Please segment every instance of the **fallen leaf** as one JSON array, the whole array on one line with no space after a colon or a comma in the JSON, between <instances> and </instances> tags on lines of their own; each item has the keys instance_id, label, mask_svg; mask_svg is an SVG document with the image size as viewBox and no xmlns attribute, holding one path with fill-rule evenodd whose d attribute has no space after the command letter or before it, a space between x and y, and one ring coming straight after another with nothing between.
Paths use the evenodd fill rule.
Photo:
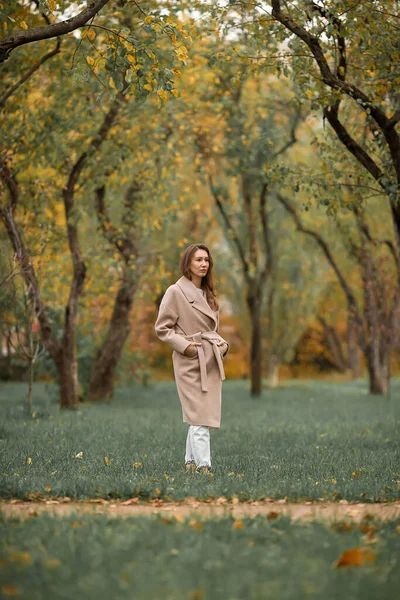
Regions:
<instances>
[{"instance_id":1,"label":"fallen leaf","mask_svg":"<svg viewBox=\"0 0 400 600\"><path fill-rule=\"evenodd\" d=\"M360 530L367 535L367 537L370 541L374 536L374 534L377 528L376 526L370 526L366 524L360 524L358 527L359 531Z\"/></svg>"},{"instance_id":2,"label":"fallen leaf","mask_svg":"<svg viewBox=\"0 0 400 600\"><path fill-rule=\"evenodd\" d=\"M217 497L216 503L217 505L221 505L227 503L227 498L223 496L222 496L218 498Z\"/></svg>"},{"instance_id":3,"label":"fallen leaf","mask_svg":"<svg viewBox=\"0 0 400 600\"><path fill-rule=\"evenodd\" d=\"M135 468L141 468L143 466L142 462L136 462L131 465Z\"/></svg>"},{"instance_id":4,"label":"fallen leaf","mask_svg":"<svg viewBox=\"0 0 400 600\"><path fill-rule=\"evenodd\" d=\"M15 587L17 586L3 585L2 587L2 591L5 597L6 596L15 596L20 595L21 591L20 588Z\"/></svg>"},{"instance_id":5,"label":"fallen leaf","mask_svg":"<svg viewBox=\"0 0 400 600\"><path fill-rule=\"evenodd\" d=\"M138 497L134 497L122 502L121 503L122 506L127 506L135 504L139 501L139 499Z\"/></svg>"},{"instance_id":6,"label":"fallen leaf","mask_svg":"<svg viewBox=\"0 0 400 600\"><path fill-rule=\"evenodd\" d=\"M189 594L189 598L192 600L200 600L205 597L205 593L203 589L198 589Z\"/></svg>"},{"instance_id":7,"label":"fallen leaf","mask_svg":"<svg viewBox=\"0 0 400 600\"><path fill-rule=\"evenodd\" d=\"M194 519L193 518L190 522L189 520L189 526L194 529L198 531L203 531L204 527L200 522Z\"/></svg>"},{"instance_id":8,"label":"fallen leaf","mask_svg":"<svg viewBox=\"0 0 400 600\"><path fill-rule=\"evenodd\" d=\"M169 525L173 523L172 519L168 517L162 517L162 522Z\"/></svg>"},{"instance_id":9,"label":"fallen leaf","mask_svg":"<svg viewBox=\"0 0 400 600\"><path fill-rule=\"evenodd\" d=\"M270 520L275 520L279 517L279 513L278 512L270 511L267 515L267 519Z\"/></svg>"},{"instance_id":10,"label":"fallen leaf","mask_svg":"<svg viewBox=\"0 0 400 600\"><path fill-rule=\"evenodd\" d=\"M185 518L182 514L178 513L174 515L175 520L180 523L185 523Z\"/></svg>"},{"instance_id":11,"label":"fallen leaf","mask_svg":"<svg viewBox=\"0 0 400 600\"><path fill-rule=\"evenodd\" d=\"M32 465L32 458L30 457L28 457L26 463L30 465L31 463Z\"/></svg>"},{"instance_id":12,"label":"fallen leaf","mask_svg":"<svg viewBox=\"0 0 400 600\"><path fill-rule=\"evenodd\" d=\"M244 525L243 521L241 520L235 520L232 526L234 530L235 529L243 529Z\"/></svg>"},{"instance_id":13,"label":"fallen leaf","mask_svg":"<svg viewBox=\"0 0 400 600\"><path fill-rule=\"evenodd\" d=\"M52 487L50 486L46 487L45 490L46 492L50 492L52 489Z\"/></svg>"},{"instance_id":14,"label":"fallen leaf","mask_svg":"<svg viewBox=\"0 0 400 600\"><path fill-rule=\"evenodd\" d=\"M375 562L376 554L368 548L355 547L355 548L345 551L342 554L336 562L335 560L334 566L338 568L348 566L360 566L367 562L371 563Z\"/></svg>"},{"instance_id":15,"label":"fallen leaf","mask_svg":"<svg viewBox=\"0 0 400 600\"><path fill-rule=\"evenodd\" d=\"M79 458L79 459L83 458L83 452L78 452L75 456L75 458Z\"/></svg>"},{"instance_id":16,"label":"fallen leaf","mask_svg":"<svg viewBox=\"0 0 400 600\"><path fill-rule=\"evenodd\" d=\"M343 522L332 525L332 530L342 532L348 532L352 531L352 522L348 521L343 521Z\"/></svg>"},{"instance_id":17,"label":"fallen leaf","mask_svg":"<svg viewBox=\"0 0 400 600\"><path fill-rule=\"evenodd\" d=\"M111 459L110 461L109 457L105 456L104 459L104 461L106 465L110 465L111 463Z\"/></svg>"}]
</instances>

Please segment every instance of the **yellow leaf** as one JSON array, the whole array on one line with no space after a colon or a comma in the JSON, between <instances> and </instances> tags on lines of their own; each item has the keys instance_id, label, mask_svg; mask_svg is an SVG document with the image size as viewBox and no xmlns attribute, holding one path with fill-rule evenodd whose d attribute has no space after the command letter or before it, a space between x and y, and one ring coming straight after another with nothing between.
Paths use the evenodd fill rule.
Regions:
<instances>
[{"instance_id":1,"label":"yellow leaf","mask_svg":"<svg viewBox=\"0 0 400 600\"><path fill-rule=\"evenodd\" d=\"M171 92L172 95L176 97L180 96L179 95L179 93L177 89L172 89Z\"/></svg>"},{"instance_id":2,"label":"yellow leaf","mask_svg":"<svg viewBox=\"0 0 400 600\"><path fill-rule=\"evenodd\" d=\"M126 57L127 59L131 64L136 62L136 61L135 57L131 54L128 54Z\"/></svg>"},{"instance_id":3,"label":"yellow leaf","mask_svg":"<svg viewBox=\"0 0 400 600\"><path fill-rule=\"evenodd\" d=\"M136 462L131 465L135 468L141 468L143 466L142 463L143 462Z\"/></svg>"},{"instance_id":4,"label":"yellow leaf","mask_svg":"<svg viewBox=\"0 0 400 600\"><path fill-rule=\"evenodd\" d=\"M203 531L204 527L200 522L194 519L193 519L189 522L189 526L194 529L198 531Z\"/></svg>"},{"instance_id":5,"label":"yellow leaf","mask_svg":"<svg viewBox=\"0 0 400 600\"><path fill-rule=\"evenodd\" d=\"M147 24L151 23L154 19L154 17L152 16L146 16L144 20L145 23Z\"/></svg>"},{"instance_id":6,"label":"yellow leaf","mask_svg":"<svg viewBox=\"0 0 400 600\"><path fill-rule=\"evenodd\" d=\"M360 472L356 470L357 471L352 472L352 475L351 475L353 479L361 477L360 476Z\"/></svg>"},{"instance_id":7,"label":"yellow leaf","mask_svg":"<svg viewBox=\"0 0 400 600\"><path fill-rule=\"evenodd\" d=\"M168 95L167 92L163 89L159 89L161 90L158 90L158 96L165 101L169 100L168 99Z\"/></svg>"},{"instance_id":8,"label":"yellow leaf","mask_svg":"<svg viewBox=\"0 0 400 600\"><path fill-rule=\"evenodd\" d=\"M94 40L96 38L96 34L94 30L93 29L89 29L87 33L87 37L91 40Z\"/></svg>"},{"instance_id":9,"label":"yellow leaf","mask_svg":"<svg viewBox=\"0 0 400 600\"><path fill-rule=\"evenodd\" d=\"M174 515L173 515L176 521L180 523L185 523L185 518L182 514L178 513Z\"/></svg>"},{"instance_id":10,"label":"yellow leaf","mask_svg":"<svg viewBox=\"0 0 400 600\"><path fill-rule=\"evenodd\" d=\"M46 487L45 490L46 492L50 492L52 489L52 487L50 486Z\"/></svg>"},{"instance_id":11,"label":"yellow leaf","mask_svg":"<svg viewBox=\"0 0 400 600\"><path fill-rule=\"evenodd\" d=\"M310 90L309 89L306 93L307 97L310 99L312 99L313 96L313 92Z\"/></svg>"},{"instance_id":12,"label":"yellow leaf","mask_svg":"<svg viewBox=\"0 0 400 600\"><path fill-rule=\"evenodd\" d=\"M43 565L48 568L53 568L61 565L61 561L59 559L53 558L49 558L51 559L46 559L42 561Z\"/></svg>"},{"instance_id":13,"label":"yellow leaf","mask_svg":"<svg viewBox=\"0 0 400 600\"><path fill-rule=\"evenodd\" d=\"M54 11L56 8L56 1L54 0L47 0L47 3L51 11Z\"/></svg>"},{"instance_id":14,"label":"yellow leaf","mask_svg":"<svg viewBox=\"0 0 400 600\"><path fill-rule=\"evenodd\" d=\"M25 21L20 21L20 25L22 29L27 30L28 28L28 27Z\"/></svg>"},{"instance_id":15,"label":"yellow leaf","mask_svg":"<svg viewBox=\"0 0 400 600\"><path fill-rule=\"evenodd\" d=\"M111 463L111 459L110 461L109 457L105 456L107 457L104 457L104 461L106 465L110 465Z\"/></svg>"},{"instance_id":16,"label":"yellow leaf","mask_svg":"<svg viewBox=\"0 0 400 600\"><path fill-rule=\"evenodd\" d=\"M234 530L235 529L243 529L244 525L243 521L241 520L235 520L232 526Z\"/></svg>"},{"instance_id":17,"label":"yellow leaf","mask_svg":"<svg viewBox=\"0 0 400 600\"><path fill-rule=\"evenodd\" d=\"M88 56L86 58L88 64L92 66L94 63L95 62L93 58Z\"/></svg>"},{"instance_id":18,"label":"yellow leaf","mask_svg":"<svg viewBox=\"0 0 400 600\"><path fill-rule=\"evenodd\" d=\"M115 89L115 83L112 77L110 77L109 82L109 86L113 89Z\"/></svg>"},{"instance_id":19,"label":"yellow leaf","mask_svg":"<svg viewBox=\"0 0 400 600\"><path fill-rule=\"evenodd\" d=\"M342 554L339 558L333 565L339 568L346 566L360 566L367 562L373 563L377 555L368 548L355 547L355 548L345 551Z\"/></svg>"},{"instance_id":20,"label":"yellow leaf","mask_svg":"<svg viewBox=\"0 0 400 600\"><path fill-rule=\"evenodd\" d=\"M143 88L151 92L153 90L152 86L148 83L144 85Z\"/></svg>"},{"instance_id":21,"label":"yellow leaf","mask_svg":"<svg viewBox=\"0 0 400 600\"><path fill-rule=\"evenodd\" d=\"M6 596L15 596L20 595L21 591L20 588L15 587L17 586L3 585L2 587L2 591L5 597Z\"/></svg>"},{"instance_id":22,"label":"yellow leaf","mask_svg":"<svg viewBox=\"0 0 400 600\"><path fill-rule=\"evenodd\" d=\"M27 552L17 552L19 553L15 553L11 554L10 559L11 562L14 562L25 565L29 565L32 564L32 556Z\"/></svg>"},{"instance_id":23,"label":"yellow leaf","mask_svg":"<svg viewBox=\"0 0 400 600\"><path fill-rule=\"evenodd\" d=\"M28 463L26 464L30 464L28 465L32 464L32 458L30 457L28 457L26 462Z\"/></svg>"}]
</instances>

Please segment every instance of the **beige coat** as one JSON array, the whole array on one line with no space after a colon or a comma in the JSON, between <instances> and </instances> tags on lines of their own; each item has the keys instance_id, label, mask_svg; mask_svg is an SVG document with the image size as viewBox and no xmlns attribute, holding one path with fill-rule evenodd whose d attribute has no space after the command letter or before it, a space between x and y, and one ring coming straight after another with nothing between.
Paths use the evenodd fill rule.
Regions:
<instances>
[{"instance_id":1,"label":"beige coat","mask_svg":"<svg viewBox=\"0 0 400 600\"><path fill-rule=\"evenodd\" d=\"M226 346L217 346L216 343L222 341L228 344L217 332L219 319L218 313L212 310L198 288L187 277L181 277L177 282L168 288L162 300L155 326L156 333L160 340L168 344L173 350L172 356L175 379L183 413L183 421L193 425L201 425L219 429L221 417L221 394L222 382L225 378L221 352L227 353ZM199 344L197 356L190 358L183 353L192 342Z\"/></svg>"}]
</instances>

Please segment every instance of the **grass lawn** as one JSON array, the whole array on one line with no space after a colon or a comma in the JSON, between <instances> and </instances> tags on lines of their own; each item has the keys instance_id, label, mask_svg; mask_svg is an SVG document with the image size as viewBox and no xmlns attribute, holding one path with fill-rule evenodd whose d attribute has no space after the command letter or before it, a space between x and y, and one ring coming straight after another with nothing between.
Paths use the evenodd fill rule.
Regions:
<instances>
[{"instance_id":1,"label":"grass lawn","mask_svg":"<svg viewBox=\"0 0 400 600\"><path fill-rule=\"evenodd\" d=\"M126 498L135 496L180 499L191 495L201 498L237 495L241 499L270 497L294 500L314 499L378 501L400 499L400 380L393 382L391 399L370 396L366 391L366 383L289 382L281 389L263 394L260 399L250 399L246 382L227 381L224 386L222 429L211 433L214 476L184 475L184 453L187 425L182 423L181 410L173 382L154 384L147 388L119 389L112 404L83 406L77 411L59 412L56 387L37 384L34 390L35 419L27 419L24 413L26 386L19 384L0 384L0 495L4 498L25 498L28 493L41 493L47 496Z\"/></svg>"},{"instance_id":2,"label":"grass lawn","mask_svg":"<svg viewBox=\"0 0 400 600\"><path fill-rule=\"evenodd\" d=\"M4 597L15 596L32 600L120 600L124 599L181 600L278 600L312 598L328 600L332 599L388 600L397 597L400 584L400 520L377 523L366 521L359 525L342 522L329 526L316 522L305 524L290 521L286 516L271 521L264 517L235 521L229 517L206 521L160 517L114 519L99 515L79 516L57 519L47 514L24 521L0 519L0 583ZM337 567L341 557L343 562L360 564Z\"/></svg>"}]
</instances>

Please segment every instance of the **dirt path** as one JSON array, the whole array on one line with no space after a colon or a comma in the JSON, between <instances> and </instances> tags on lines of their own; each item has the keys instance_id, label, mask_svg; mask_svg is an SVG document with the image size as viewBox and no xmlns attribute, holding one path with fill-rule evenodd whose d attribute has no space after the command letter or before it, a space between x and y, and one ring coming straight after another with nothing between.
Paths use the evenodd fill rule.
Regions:
<instances>
[{"instance_id":1,"label":"dirt path","mask_svg":"<svg viewBox=\"0 0 400 600\"><path fill-rule=\"evenodd\" d=\"M330 521L349 519L356 521L371 517L382 519L389 519L400 518L400 501L386 504L346 503L342 501L338 503L302 503L290 504L283 501L257 501L241 503L237 501L229 502L223 497L210 502L203 502L190 498L182 502L164 502L157 500L142 502L135 498L123 502L107 501L100 499L81 501L72 501L68 498L53 500L47 500L40 502L25 502L17 500L9 501L0 501L0 511L7 517L27 518L40 515L44 512L58 516L68 516L72 514L104 514L111 517L128 517L158 514L164 516L169 515L177 519L196 516L204 519L231 515L235 518L241 518L245 516L253 517L260 514L272 519L276 518L280 515L290 515L293 520L307 520L318 519Z\"/></svg>"}]
</instances>

